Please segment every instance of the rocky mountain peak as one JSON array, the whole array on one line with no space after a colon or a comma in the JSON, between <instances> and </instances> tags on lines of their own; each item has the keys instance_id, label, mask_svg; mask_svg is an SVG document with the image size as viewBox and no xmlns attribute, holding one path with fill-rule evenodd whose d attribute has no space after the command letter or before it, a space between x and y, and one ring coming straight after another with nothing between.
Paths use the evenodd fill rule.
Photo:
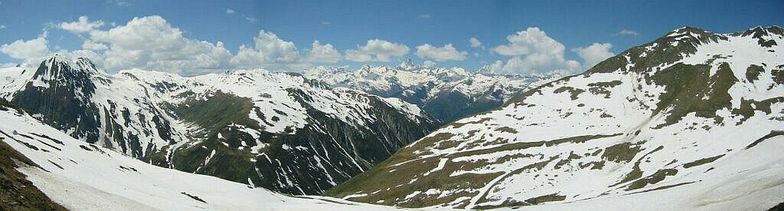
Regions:
<instances>
[{"instance_id":1,"label":"rocky mountain peak","mask_svg":"<svg viewBox=\"0 0 784 211\"><path fill-rule=\"evenodd\" d=\"M34 75L34 78L46 83L56 82L79 81L75 83L83 83L88 82L91 76L103 73L98 70L93 62L86 58L80 57L73 61L64 56L59 54L55 54L42 62L39 66Z\"/></svg>"}]
</instances>

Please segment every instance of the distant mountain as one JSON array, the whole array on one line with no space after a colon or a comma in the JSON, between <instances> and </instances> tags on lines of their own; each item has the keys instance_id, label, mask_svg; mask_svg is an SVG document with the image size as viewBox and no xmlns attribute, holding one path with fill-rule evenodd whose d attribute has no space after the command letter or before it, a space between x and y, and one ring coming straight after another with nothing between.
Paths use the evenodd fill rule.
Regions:
<instances>
[{"instance_id":1,"label":"distant mountain","mask_svg":"<svg viewBox=\"0 0 784 211\"><path fill-rule=\"evenodd\" d=\"M0 159L0 209L5 210L202 210L299 210L308 209L331 210L391 210L386 207L355 203L324 197L292 197L243 184L208 176L200 175L154 166L105 148L76 139L20 111L16 110L0 100Z\"/></svg>"},{"instance_id":2,"label":"distant mountain","mask_svg":"<svg viewBox=\"0 0 784 211\"><path fill-rule=\"evenodd\" d=\"M316 194L370 168L407 144L425 135L436 127L436 123L416 106L397 99L385 98L341 88L331 88L317 81L307 79L298 74L272 73L261 70L253 70L189 77L150 71L130 70L111 75L98 70L86 57L71 61L61 56L55 56L43 61L35 71L14 67L1 70L0 81L5 83L0 90L0 95L41 121L85 142L108 148L159 166L218 177L286 193L299 194Z\"/></svg>"},{"instance_id":3,"label":"distant mountain","mask_svg":"<svg viewBox=\"0 0 784 211\"><path fill-rule=\"evenodd\" d=\"M305 72L305 77L320 80L333 87L344 87L362 91L379 96L399 98L417 105L430 115L443 122L447 123L462 117L490 110L496 108L515 95L520 94L528 89L559 78L561 75L531 76L487 74L468 72L461 68L440 68L415 65L407 60L396 67L378 66L365 66L355 71L342 68L324 67L317 67Z\"/></svg>"},{"instance_id":4,"label":"distant mountain","mask_svg":"<svg viewBox=\"0 0 784 211\"><path fill-rule=\"evenodd\" d=\"M677 29L652 42L629 49L598 64L584 73L544 84L512 99L502 107L489 112L458 120L407 146L378 166L329 191L331 195L351 200L407 207L443 206L461 208L517 207L538 205L538 209L567 210L571 209L630 210L766 210L784 201L784 156L781 152L784 147L784 29L775 26L766 28L759 27L732 34L718 34L691 27Z\"/></svg>"}]
</instances>

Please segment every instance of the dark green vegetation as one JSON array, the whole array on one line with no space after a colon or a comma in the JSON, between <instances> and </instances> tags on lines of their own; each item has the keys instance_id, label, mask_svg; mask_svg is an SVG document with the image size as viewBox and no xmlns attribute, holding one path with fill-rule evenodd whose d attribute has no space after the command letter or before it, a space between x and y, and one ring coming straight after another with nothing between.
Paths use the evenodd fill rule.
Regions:
<instances>
[{"instance_id":1,"label":"dark green vegetation","mask_svg":"<svg viewBox=\"0 0 784 211\"><path fill-rule=\"evenodd\" d=\"M628 162L632 160L642 149L638 146L633 146L632 143L625 142L623 143L617 144L606 148L603 152L602 157L604 159L615 162Z\"/></svg>"},{"instance_id":2,"label":"dark green vegetation","mask_svg":"<svg viewBox=\"0 0 784 211\"><path fill-rule=\"evenodd\" d=\"M676 175L678 171L677 169L660 169L653 174L643 178L636 180L627 186L626 190L633 190L643 188L648 185L651 184L655 184L665 179L665 177L670 176Z\"/></svg>"},{"instance_id":3,"label":"dark green vegetation","mask_svg":"<svg viewBox=\"0 0 784 211\"><path fill-rule=\"evenodd\" d=\"M194 123L198 125L203 129L202 134L196 135L209 136L216 136L221 129L231 124L236 124L245 125L254 129L259 129L259 123L249 119L249 115L253 106L253 102L248 98L244 98L229 94L219 91L207 94L212 96L203 101L192 99L186 102L182 105L177 106L173 109L176 114L185 121Z\"/></svg>"},{"instance_id":4,"label":"dark green vegetation","mask_svg":"<svg viewBox=\"0 0 784 211\"><path fill-rule=\"evenodd\" d=\"M672 124L677 122L689 113L694 113L699 117L711 118L716 117L715 112L722 108L731 108L731 97L728 92L729 88L739 80L734 76L727 63L723 63L718 67L718 71L712 76L710 76L710 65L687 65L678 63L666 69L662 70L653 76L653 80L656 84L665 86L665 93L660 96L655 113L662 112L669 108L669 114L666 119L667 124ZM720 124L720 118L715 121Z\"/></svg>"},{"instance_id":5,"label":"dark green vegetation","mask_svg":"<svg viewBox=\"0 0 784 211\"><path fill-rule=\"evenodd\" d=\"M684 169L685 168L689 168L702 165L705 164L710 163L724 156L726 154L723 154L719 155L701 159L687 163L683 164Z\"/></svg>"}]
</instances>

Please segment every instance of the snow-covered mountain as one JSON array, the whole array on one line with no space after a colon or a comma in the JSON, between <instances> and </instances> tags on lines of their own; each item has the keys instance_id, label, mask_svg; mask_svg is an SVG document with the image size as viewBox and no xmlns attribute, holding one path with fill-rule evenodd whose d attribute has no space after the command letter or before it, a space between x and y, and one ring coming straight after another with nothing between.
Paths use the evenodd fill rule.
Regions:
<instances>
[{"instance_id":1,"label":"snow-covered mountain","mask_svg":"<svg viewBox=\"0 0 784 211\"><path fill-rule=\"evenodd\" d=\"M344 87L356 90L361 90L375 95L398 98L417 105L430 115L443 122L447 123L459 118L493 109L501 105L513 96L521 93L528 89L559 78L559 75L533 76L487 74L468 72L461 68L441 68L415 65L408 60L396 67L380 66L365 66L358 70L349 70L344 68L326 67L317 67L305 72L305 77L320 80L334 87Z\"/></svg>"},{"instance_id":2,"label":"snow-covered mountain","mask_svg":"<svg viewBox=\"0 0 784 211\"><path fill-rule=\"evenodd\" d=\"M499 109L459 120L434 132L403 149L375 168L327 192L332 195L351 200L409 207L442 206L464 208L516 207L560 210L579 209L620 210L765 210L784 201L784 94L784 29L775 26L766 28L759 27L733 34L719 34L689 27L677 29L654 41L628 50L598 64L586 72L545 84L511 100Z\"/></svg>"},{"instance_id":3,"label":"snow-covered mountain","mask_svg":"<svg viewBox=\"0 0 784 211\"><path fill-rule=\"evenodd\" d=\"M71 61L61 56L54 56L42 62L36 71L13 67L0 70L2 80L2 97L46 123L80 140L111 149L156 165L223 178L286 193L301 194L319 193L367 169L386 158L399 148L425 135L435 127L435 122L416 106L397 99L380 97L342 88L330 88L319 82L307 79L298 74L272 73L261 70L253 70L188 77L158 72L130 70L111 75L101 71L85 58Z\"/></svg>"},{"instance_id":4,"label":"snow-covered mountain","mask_svg":"<svg viewBox=\"0 0 784 211\"><path fill-rule=\"evenodd\" d=\"M76 139L59 131L20 111L0 105L0 147L0 167L3 171L0 177L4 187L0 193L0 209L9 210L213 210L392 210L388 207L362 204L324 197L295 197L287 196L264 189L208 176L195 174L154 166L105 148ZM4 177L9 175L19 176L11 180ZM6 161L12 162L14 166L6 166ZM39 194L28 194L35 191Z\"/></svg>"}]
</instances>

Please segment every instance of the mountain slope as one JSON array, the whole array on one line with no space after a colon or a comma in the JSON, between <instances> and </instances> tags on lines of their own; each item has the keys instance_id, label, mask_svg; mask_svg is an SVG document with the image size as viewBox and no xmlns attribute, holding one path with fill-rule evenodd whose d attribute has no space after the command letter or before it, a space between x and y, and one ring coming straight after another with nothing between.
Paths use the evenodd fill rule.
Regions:
<instances>
[{"instance_id":1,"label":"mountain slope","mask_svg":"<svg viewBox=\"0 0 784 211\"><path fill-rule=\"evenodd\" d=\"M655 41L628 50L599 64L582 74L564 78L528 91L497 110L459 120L434 132L403 149L375 168L329 191L331 195L351 200L409 207L440 206L467 208L516 207L545 204L534 208L564 209L569 206L622 210L635 209L767 209L783 201L784 181L784 156L777 152L784 146L784 61L784 31L781 27L757 28L734 34L717 34L689 27L675 30Z\"/></svg>"},{"instance_id":2,"label":"mountain slope","mask_svg":"<svg viewBox=\"0 0 784 211\"><path fill-rule=\"evenodd\" d=\"M287 193L300 194L315 194L327 189L367 169L386 158L399 148L423 136L433 129L435 123L415 106L396 99L388 99L344 89L334 89L296 74L274 73L257 70L205 75L187 78L165 73L131 70L112 75L100 71L86 59L82 58L72 61L60 56L55 56L43 62L35 72L12 67L7 71L2 96L46 123L86 142L112 149L153 164L185 171L211 175Z\"/></svg>"},{"instance_id":3,"label":"mountain slope","mask_svg":"<svg viewBox=\"0 0 784 211\"><path fill-rule=\"evenodd\" d=\"M376 66L365 66L355 72L341 68L316 67L304 73L306 77L323 81L333 87L345 87L381 96L398 98L410 103L416 104L427 113L441 121L447 123L459 118L493 109L501 105L513 96L538 85L557 79L559 75L542 76L497 75L466 72L461 68L439 68L413 65L410 61L401 63L398 67Z\"/></svg>"},{"instance_id":4,"label":"mountain slope","mask_svg":"<svg viewBox=\"0 0 784 211\"><path fill-rule=\"evenodd\" d=\"M0 141L0 210L67 210L60 205L55 203L29 181L26 176L15 169L22 165L27 166L36 166L36 164L24 155L19 153L10 146L4 142ZM8 112L10 109L6 107L8 103L0 99L0 112ZM8 137L0 136L0 140L5 140ZM4 118L5 124L11 123Z\"/></svg>"},{"instance_id":5,"label":"mountain slope","mask_svg":"<svg viewBox=\"0 0 784 211\"><path fill-rule=\"evenodd\" d=\"M253 188L247 185L208 176L194 174L153 166L111 150L77 140L25 114L0 105L0 117L4 122L0 127L0 148L9 153L0 154L1 160L29 157L22 162L18 162L16 170L24 174L29 182L25 188L38 188L55 202L71 210L194 210L198 209L217 210L303 210L307 209L344 210L390 210L385 207L352 203L340 200L320 197L293 197L281 195L262 188ZM24 203L31 204L46 200L31 197L25 198ZM10 173L3 168L0 178L19 173ZM39 207L34 210L50 210L54 208ZM14 205L3 203L0 207ZM2 191L13 190L3 187ZM64 209L55 203L54 207ZM12 207L15 211L20 207Z\"/></svg>"}]
</instances>

